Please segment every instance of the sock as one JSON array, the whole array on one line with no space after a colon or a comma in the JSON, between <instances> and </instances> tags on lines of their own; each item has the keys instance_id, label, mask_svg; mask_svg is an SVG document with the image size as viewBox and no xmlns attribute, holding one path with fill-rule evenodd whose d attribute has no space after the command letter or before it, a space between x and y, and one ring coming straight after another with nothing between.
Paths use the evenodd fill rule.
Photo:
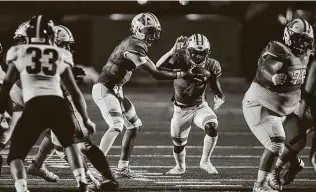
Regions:
<instances>
[{"instance_id":1,"label":"sock","mask_svg":"<svg viewBox=\"0 0 316 192\"><path fill-rule=\"evenodd\" d=\"M201 162L209 162L210 160L210 158L215 147L217 143L218 136L214 137L211 137L207 135L205 135L204 140L203 150L201 160Z\"/></svg>"},{"instance_id":2,"label":"sock","mask_svg":"<svg viewBox=\"0 0 316 192\"><path fill-rule=\"evenodd\" d=\"M35 163L37 167L41 167L43 164L43 162L47 159L48 155L52 154L52 153L54 150L54 146L50 138L49 137L45 136L40 145L39 151L38 152L34 160Z\"/></svg>"},{"instance_id":3,"label":"sock","mask_svg":"<svg viewBox=\"0 0 316 192\"><path fill-rule=\"evenodd\" d=\"M278 158L276 162L276 164L275 168L278 169L282 169L283 167L286 163L282 160L279 158Z\"/></svg>"},{"instance_id":4,"label":"sock","mask_svg":"<svg viewBox=\"0 0 316 192\"><path fill-rule=\"evenodd\" d=\"M103 153L97 146L93 145L92 146L88 148L85 154L90 161L93 166L102 174L102 176L108 179L114 179L108 162L107 159Z\"/></svg>"},{"instance_id":5,"label":"sock","mask_svg":"<svg viewBox=\"0 0 316 192\"><path fill-rule=\"evenodd\" d=\"M105 156L107 155L115 140L119 134L121 132L116 131L112 131L112 129L108 129L104 135L103 136L100 143L100 148L102 152L103 152Z\"/></svg>"},{"instance_id":6,"label":"sock","mask_svg":"<svg viewBox=\"0 0 316 192\"><path fill-rule=\"evenodd\" d=\"M129 161L121 160L119 160L118 164L118 168L121 169L129 166Z\"/></svg>"},{"instance_id":7,"label":"sock","mask_svg":"<svg viewBox=\"0 0 316 192\"><path fill-rule=\"evenodd\" d=\"M27 181L24 179L19 179L15 181L15 185L14 183L17 192L23 192L27 191Z\"/></svg>"},{"instance_id":8,"label":"sock","mask_svg":"<svg viewBox=\"0 0 316 192\"><path fill-rule=\"evenodd\" d=\"M83 168L80 168L73 170L73 173L78 184L78 187L80 182L82 183L86 183L87 184L86 176L85 171L85 169Z\"/></svg>"},{"instance_id":9,"label":"sock","mask_svg":"<svg viewBox=\"0 0 316 192\"><path fill-rule=\"evenodd\" d=\"M173 150L173 153L175 160L177 166L181 168L185 169L186 165L185 165L186 149L185 147L182 151L183 152L177 153L176 154Z\"/></svg>"},{"instance_id":10,"label":"sock","mask_svg":"<svg viewBox=\"0 0 316 192\"><path fill-rule=\"evenodd\" d=\"M260 170L258 171L257 182L258 184L262 185L266 183L269 175L270 175L270 173L262 170Z\"/></svg>"}]
</instances>

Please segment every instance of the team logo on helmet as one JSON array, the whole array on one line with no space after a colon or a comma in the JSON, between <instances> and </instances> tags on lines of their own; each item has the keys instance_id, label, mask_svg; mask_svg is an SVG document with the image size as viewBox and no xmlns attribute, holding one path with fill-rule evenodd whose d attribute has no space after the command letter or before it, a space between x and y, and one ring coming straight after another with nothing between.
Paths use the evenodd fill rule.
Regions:
<instances>
[{"instance_id":1,"label":"team logo on helmet","mask_svg":"<svg viewBox=\"0 0 316 192\"><path fill-rule=\"evenodd\" d=\"M309 50L314 50L314 35L312 26L305 20L303 19L294 19L293 21L289 22L286 26L284 30L284 34L283 38L284 42L287 46L291 48L292 52L297 56L305 54Z\"/></svg>"},{"instance_id":2,"label":"team logo on helmet","mask_svg":"<svg viewBox=\"0 0 316 192\"><path fill-rule=\"evenodd\" d=\"M13 36L14 41L18 44L26 44L27 40L26 39L27 36L26 31L29 26L29 21L27 21L23 22L23 23L19 25L14 34L14 38Z\"/></svg>"},{"instance_id":3,"label":"team logo on helmet","mask_svg":"<svg viewBox=\"0 0 316 192\"><path fill-rule=\"evenodd\" d=\"M204 66L208 57L208 56L210 53L210 48L211 46L208 40L204 35L200 34L194 34L186 41L185 45L186 51L186 56L188 61L191 66Z\"/></svg>"},{"instance_id":4,"label":"team logo on helmet","mask_svg":"<svg viewBox=\"0 0 316 192\"><path fill-rule=\"evenodd\" d=\"M64 48L71 51L71 44L75 43L74 38L70 30L66 27L62 25L58 25L53 27L55 35L55 37L54 41L57 46L60 47Z\"/></svg>"},{"instance_id":5,"label":"team logo on helmet","mask_svg":"<svg viewBox=\"0 0 316 192\"><path fill-rule=\"evenodd\" d=\"M135 37L141 40L143 40L150 46L152 43L160 38L161 26L159 21L155 15L151 13L143 13L136 15L133 19L131 25L131 30Z\"/></svg>"}]
</instances>

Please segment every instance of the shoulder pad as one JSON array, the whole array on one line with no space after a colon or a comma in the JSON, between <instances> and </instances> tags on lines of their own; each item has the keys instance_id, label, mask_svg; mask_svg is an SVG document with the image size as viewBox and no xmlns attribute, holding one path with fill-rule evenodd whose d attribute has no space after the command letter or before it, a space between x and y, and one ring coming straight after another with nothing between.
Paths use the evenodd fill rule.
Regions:
<instances>
[{"instance_id":1,"label":"shoulder pad","mask_svg":"<svg viewBox=\"0 0 316 192\"><path fill-rule=\"evenodd\" d=\"M143 57L147 56L148 48L148 47L145 42L144 42L140 40L135 38L131 38L127 49L126 51L133 53L140 56L145 56Z\"/></svg>"},{"instance_id":2,"label":"shoulder pad","mask_svg":"<svg viewBox=\"0 0 316 192\"><path fill-rule=\"evenodd\" d=\"M217 77L221 76L222 72L222 69L220 63L216 60L212 58L208 58L207 62L209 71L216 77Z\"/></svg>"},{"instance_id":3,"label":"shoulder pad","mask_svg":"<svg viewBox=\"0 0 316 192\"><path fill-rule=\"evenodd\" d=\"M59 52L61 56L62 61L67 64L71 66L72 68L74 65L73 56L71 52L65 49L61 48L59 48Z\"/></svg>"},{"instance_id":4,"label":"shoulder pad","mask_svg":"<svg viewBox=\"0 0 316 192\"><path fill-rule=\"evenodd\" d=\"M11 62L16 60L18 56L18 51L20 50L20 46L16 45L18 46L13 46L7 51L6 58L6 62L7 64Z\"/></svg>"},{"instance_id":5,"label":"shoulder pad","mask_svg":"<svg viewBox=\"0 0 316 192\"><path fill-rule=\"evenodd\" d=\"M265 50L266 50L264 54L267 54L277 58L284 59L286 59L290 57L292 53L291 52L290 48L289 48L285 45L279 42L275 41L270 41L272 42L269 42Z\"/></svg>"}]
</instances>

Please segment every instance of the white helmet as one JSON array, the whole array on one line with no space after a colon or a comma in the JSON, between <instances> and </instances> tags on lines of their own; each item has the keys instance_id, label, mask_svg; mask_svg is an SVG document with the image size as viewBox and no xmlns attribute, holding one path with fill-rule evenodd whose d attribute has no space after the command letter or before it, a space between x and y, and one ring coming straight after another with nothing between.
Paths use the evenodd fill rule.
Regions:
<instances>
[{"instance_id":1,"label":"white helmet","mask_svg":"<svg viewBox=\"0 0 316 192\"><path fill-rule=\"evenodd\" d=\"M70 46L75 43L74 38L70 30L66 27L62 25L57 25L53 27L55 34L55 44L59 47L61 47L71 51L71 47Z\"/></svg>"},{"instance_id":2,"label":"white helmet","mask_svg":"<svg viewBox=\"0 0 316 192\"><path fill-rule=\"evenodd\" d=\"M193 34L193 35L189 37L185 44L186 52L186 56L191 66L204 66L204 64L205 64L209 54L211 52L210 49L211 46L208 40L204 35L200 34Z\"/></svg>"},{"instance_id":3,"label":"white helmet","mask_svg":"<svg viewBox=\"0 0 316 192\"><path fill-rule=\"evenodd\" d=\"M150 46L154 41L159 39L160 38L161 26L159 21L155 15L151 13L140 13L134 17L131 23L131 27L130 29L135 37L141 40L143 40Z\"/></svg>"},{"instance_id":4,"label":"white helmet","mask_svg":"<svg viewBox=\"0 0 316 192\"><path fill-rule=\"evenodd\" d=\"M287 24L284 30L284 34L283 39L285 44L289 47L290 47L293 53L294 54L298 56L304 54L309 50L313 50L314 48L314 35L312 26L305 20L303 19L297 18Z\"/></svg>"},{"instance_id":5,"label":"white helmet","mask_svg":"<svg viewBox=\"0 0 316 192\"><path fill-rule=\"evenodd\" d=\"M29 21L27 21L23 22L23 23L19 25L14 34L14 38L13 36L14 42L15 40L17 44L26 44L27 40L26 39L27 35L26 32L27 28L31 25L29 25Z\"/></svg>"}]
</instances>

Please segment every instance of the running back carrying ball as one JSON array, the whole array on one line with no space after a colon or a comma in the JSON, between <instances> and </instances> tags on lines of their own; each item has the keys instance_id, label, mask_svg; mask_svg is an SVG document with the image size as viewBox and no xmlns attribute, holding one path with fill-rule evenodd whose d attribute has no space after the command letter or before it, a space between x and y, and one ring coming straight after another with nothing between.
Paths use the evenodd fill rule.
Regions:
<instances>
[{"instance_id":1,"label":"running back carrying ball","mask_svg":"<svg viewBox=\"0 0 316 192\"><path fill-rule=\"evenodd\" d=\"M192 69L192 73L197 74L202 74L203 76L201 78L202 81L205 82L208 80L209 80L211 74L210 73L208 70L202 67L195 67L193 68Z\"/></svg>"}]
</instances>

